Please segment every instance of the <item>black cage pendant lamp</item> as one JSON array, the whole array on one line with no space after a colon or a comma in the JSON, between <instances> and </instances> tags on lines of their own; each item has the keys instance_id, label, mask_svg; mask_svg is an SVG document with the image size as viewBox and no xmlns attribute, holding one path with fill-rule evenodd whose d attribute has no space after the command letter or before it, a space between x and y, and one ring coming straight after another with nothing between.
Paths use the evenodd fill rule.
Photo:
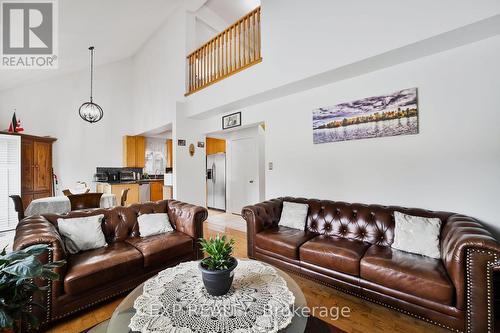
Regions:
<instances>
[{"instance_id":1,"label":"black cage pendant lamp","mask_svg":"<svg viewBox=\"0 0 500 333\"><path fill-rule=\"evenodd\" d=\"M93 70L94 50L94 46L89 47L90 53L90 101L82 104L79 109L79 114L82 119L90 123L95 123L102 119L103 115L103 109L97 104L93 103Z\"/></svg>"}]
</instances>

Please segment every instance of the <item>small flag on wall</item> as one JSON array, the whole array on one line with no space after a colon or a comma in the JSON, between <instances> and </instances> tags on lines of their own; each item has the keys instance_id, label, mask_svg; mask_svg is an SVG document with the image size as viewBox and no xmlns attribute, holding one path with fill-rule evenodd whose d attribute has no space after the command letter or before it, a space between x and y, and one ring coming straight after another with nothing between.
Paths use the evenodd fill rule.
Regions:
<instances>
[{"instance_id":1,"label":"small flag on wall","mask_svg":"<svg viewBox=\"0 0 500 333\"><path fill-rule=\"evenodd\" d=\"M8 131L11 132L16 132L17 122L16 115L14 111L12 118L11 123L10 123Z\"/></svg>"},{"instance_id":2,"label":"small flag on wall","mask_svg":"<svg viewBox=\"0 0 500 333\"><path fill-rule=\"evenodd\" d=\"M25 130L21 127L21 121L19 120L17 120L15 112L14 112L12 117L11 122L8 129L8 132L21 132Z\"/></svg>"}]
</instances>

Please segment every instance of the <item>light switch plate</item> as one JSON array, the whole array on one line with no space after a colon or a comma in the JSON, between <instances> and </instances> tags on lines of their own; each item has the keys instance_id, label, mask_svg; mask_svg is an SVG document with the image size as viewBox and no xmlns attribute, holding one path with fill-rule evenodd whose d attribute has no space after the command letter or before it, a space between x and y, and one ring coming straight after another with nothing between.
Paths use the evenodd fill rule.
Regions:
<instances>
[{"instance_id":1,"label":"light switch plate","mask_svg":"<svg viewBox=\"0 0 500 333\"><path fill-rule=\"evenodd\" d=\"M273 162L269 162L268 167L269 170L273 170Z\"/></svg>"}]
</instances>

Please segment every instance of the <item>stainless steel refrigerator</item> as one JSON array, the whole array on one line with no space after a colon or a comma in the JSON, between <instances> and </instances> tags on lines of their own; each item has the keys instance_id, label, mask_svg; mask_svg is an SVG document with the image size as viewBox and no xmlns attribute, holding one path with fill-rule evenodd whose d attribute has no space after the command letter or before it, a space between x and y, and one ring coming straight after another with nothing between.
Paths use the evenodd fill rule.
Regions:
<instances>
[{"instance_id":1,"label":"stainless steel refrigerator","mask_svg":"<svg viewBox=\"0 0 500 333\"><path fill-rule=\"evenodd\" d=\"M207 204L208 208L212 208L226 211L226 157L225 153L218 153L216 154L207 155Z\"/></svg>"}]
</instances>

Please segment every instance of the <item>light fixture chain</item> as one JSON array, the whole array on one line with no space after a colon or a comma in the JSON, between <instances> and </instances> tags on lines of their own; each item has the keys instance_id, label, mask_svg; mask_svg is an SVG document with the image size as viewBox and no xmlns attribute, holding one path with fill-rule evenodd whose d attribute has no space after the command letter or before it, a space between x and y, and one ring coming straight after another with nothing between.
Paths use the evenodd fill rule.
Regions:
<instances>
[{"instance_id":1,"label":"light fixture chain","mask_svg":"<svg viewBox=\"0 0 500 333\"><path fill-rule=\"evenodd\" d=\"M81 118L85 121L90 123L94 123L100 121L103 117L103 109L97 104L93 103L93 88L94 66L94 47L90 45L89 49L90 53L90 102L86 102L81 105L78 111Z\"/></svg>"},{"instance_id":2,"label":"light fixture chain","mask_svg":"<svg viewBox=\"0 0 500 333\"><path fill-rule=\"evenodd\" d=\"M94 58L94 47L92 46L88 48L91 52L91 58L90 75L90 102L93 102L93 76Z\"/></svg>"}]
</instances>

